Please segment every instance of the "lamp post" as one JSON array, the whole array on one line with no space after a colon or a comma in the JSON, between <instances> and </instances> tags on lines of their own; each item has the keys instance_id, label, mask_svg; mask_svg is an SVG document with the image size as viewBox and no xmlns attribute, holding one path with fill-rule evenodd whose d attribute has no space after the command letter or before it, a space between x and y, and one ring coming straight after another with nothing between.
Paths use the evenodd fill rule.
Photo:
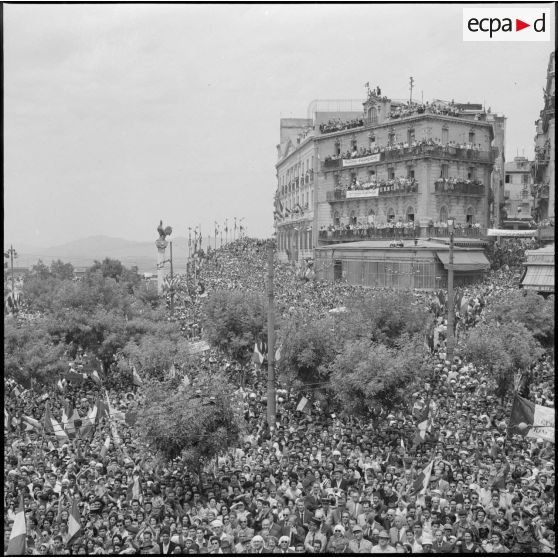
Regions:
<instances>
[{"instance_id":1,"label":"lamp post","mask_svg":"<svg viewBox=\"0 0 558 558\"><path fill-rule=\"evenodd\" d=\"M448 273L448 303L447 331L446 354L446 359L451 362L453 359L454 347L455 343L454 334L455 310L454 299L454 288L453 284L454 278L454 271L453 267L454 261L454 218L450 217L447 221L449 236L450 234Z\"/></svg>"}]
</instances>

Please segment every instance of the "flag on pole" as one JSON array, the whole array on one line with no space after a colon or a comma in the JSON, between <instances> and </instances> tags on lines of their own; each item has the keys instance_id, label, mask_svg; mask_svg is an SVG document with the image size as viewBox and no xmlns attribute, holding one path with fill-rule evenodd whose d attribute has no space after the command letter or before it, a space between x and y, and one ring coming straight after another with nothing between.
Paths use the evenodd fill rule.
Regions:
<instances>
[{"instance_id":1,"label":"flag on pole","mask_svg":"<svg viewBox=\"0 0 558 558\"><path fill-rule=\"evenodd\" d=\"M64 383L63 382L61 378L60 378L57 383L57 388L58 386L59 391L63 393L65 389Z\"/></svg>"},{"instance_id":2,"label":"flag on pole","mask_svg":"<svg viewBox=\"0 0 558 558\"><path fill-rule=\"evenodd\" d=\"M129 483L127 490L127 495L126 500L129 501L136 499L141 501L142 497L141 488L140 486L139 475L134 475L133 481Z\"/></svg>"},{"instance_id":3,"label":"flag on pole","mask_svg":"<svg viewBox=\"0 0 558 558\"><path fill-rule=\"evenodd\" d=\"M77 410L78 409L74 409L73 413L67 421L65 428L67 435L71 438L75 437L79 430L82 425L82 420Z\"/></svg>"},{"instance_id":4,"label":"flag on pole","mask_svg":"<svg viewBox=\"0 0 558 558\"><path fill-rule=\"evenodd\" d=\"M132 366L132 381L135 386L140 386L144 383L140 376L135 366Z\"/></svg>"},{"instance_id":5,"label":"flag on pole","mask_svg":"<svg viewBox=\"0 0 558 558\"><path fill-rule=\"evenodd\" d=\"M421 494L425 492L429 484L431 476L434 461L431 461L419 474L413 484L414 493Z\"/></svg>"},{"instance_id":6,"label":"flag on pole","mask_svg":"<svg viewBox=\"0 0 558 558\"><path fill-rule=\"evenodd\" d=\"M264 360L264 358L263 347L256 342L254 347L254 351L252 359L253 362L257 364L263 364Z\"/></svg>"},{"instance_id":7,"label":"flag on pole","mask_svg":"<svg viewBox=\"0 0 558 558\"><path fill-rule=\"evenodd\" d=\"M23 494L20 494L20 501L18 510L15 516L14 521L10 535L8 547L6 554L8 556L20 556L26 554L26 536L27 538L26 524L23 500Z\"/></svg>"},{"instance_id":8,"label":"flag on pole","mask_svg":"<svg viewBox=\"0 0 558 558\"><path fill-rule=\"evenodd\" d=\"M43 423L45 431L49 433L54 433L57 439L60 443L64 443L69 439L63 428L57 420L53 418L50 412L50 407L47 402L44 419Z\"/></svg>"},{"instance_id":9,"label":"flag on pole","mask_svg":"<svg viewBox=\"0 0 558 558\"><path fill-rule=\"evenodd\" d=\"M536 404L516 394L515 393L510 419L509 432L515 434L520 434L528 438L539 438L553 442L555 441L555 409Z\"/></svg>"},{"instance_id":10,"label":"flag on pole","mask_svg":"<svg viewBox=\"0 0 558 558\"><path fill-rule=\"evenodd\" d=\"M110 434L105 440L102 447L101 446L100 455L103 460L104 459L110 447Z\"/></svg>"},{"instance_id":11,"label":"flag on pole","mask_svg":"<svg viewBox=\"0 0 558 558\"><path fill-rule=\"evenodd\" d=\"M70 514L68 520L68 540L67 545L70 545L72 540L76 538L80 534L81 530L80 514L79 512L77 500L72 499L72 505Z\"/></svg>"},{"instance_id":12,"label":"flag on pole","mask_svg":"<svg viewBox=\"0 0 558 558\"><path fill-rule=\"evenodd\" d=\"M311 408L309 400L305 397L303 396L299 402L297 406L296 411L307 413L307 414L311 414Z\"/></svg>"}]
</instances>

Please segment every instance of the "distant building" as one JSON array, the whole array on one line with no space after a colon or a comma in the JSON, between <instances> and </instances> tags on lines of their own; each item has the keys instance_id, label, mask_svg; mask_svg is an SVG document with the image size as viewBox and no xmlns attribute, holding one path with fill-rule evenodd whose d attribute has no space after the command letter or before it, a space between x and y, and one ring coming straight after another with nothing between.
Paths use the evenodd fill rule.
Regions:
<instances>
[{"instance_id":1,"label":"distant building","mask_svg":"<svg viewBox=\"0 0 558 558\"><path fill-rule=\"evenodd\" d=\"M385 238L388 228L410 237L418 236L426 238L435 233L447 237L447 217L454 217L463 236L479 237L498 217L497 200L501 197L503 204L505 118L484 110L481 104L445 102L437 100L423 104L389 99L377 88L370 92L360 109L354 100L334 107L316 104L311 118L281 119L277 170L277 187L274 213L279 258L285 261L296 261L312 256L314 249L333 242Z\"/></svg>"},{"instance_id":2,"label":"distant building","mask_svg":"<svg viewBox=\"0 0 558 558\"><path fill-rule=\"evenodd\" d=\"M504 210L502 218L502 224L504 229L525 229L530 228L530 223L533 217L534 201L532 194L532 182L531 163L527 158L518 156L511 162L505 162L504 205Z\"/></svg>"},{"instance_id":3,"label":"distant building","mask_svg":"<svg viewBox=\"0 0 558 558\"><path fill-rule=\"evenodd\" d=\"M535 159L532 166L534 180L533 193L535 200L535 216L537 221L551 220L553 225L555 214L555 91L555 51L550 56L544 90L544 106L536 123L535 150Z\"/></svg>"}]
</instances>

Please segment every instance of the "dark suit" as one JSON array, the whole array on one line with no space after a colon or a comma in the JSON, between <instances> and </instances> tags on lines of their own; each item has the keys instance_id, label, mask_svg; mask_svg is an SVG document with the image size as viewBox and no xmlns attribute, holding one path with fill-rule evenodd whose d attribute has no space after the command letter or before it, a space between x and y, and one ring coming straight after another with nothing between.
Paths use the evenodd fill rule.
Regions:
<instances>
[{"instance_id":1,"label":"dark suit","mask_svg":"<svg viewBox=\"0 0 558 558\"><path fill-rule=\"evenodd\" d=\"M166 552L165 551L163 547L163 542L160 542L159 545L161 552L162 555L172 555L174 551L174 549L178 546L177 544L173 542L169 542L169 546Z\"/></svg>"}]
</instances>

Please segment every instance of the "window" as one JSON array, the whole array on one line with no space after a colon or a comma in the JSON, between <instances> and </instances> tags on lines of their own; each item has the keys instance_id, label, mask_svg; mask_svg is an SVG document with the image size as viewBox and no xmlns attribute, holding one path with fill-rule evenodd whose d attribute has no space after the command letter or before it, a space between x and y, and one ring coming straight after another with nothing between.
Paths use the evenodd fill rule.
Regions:
<instances>
[{"instance_id":1,"label":"window","mask_svg":"<svg viewBox=\"0 0 558 558\"><path fill-rule=\"evenodd\" d=\"M511 182L510 177L509 173L508 175L507 173L505 176L505 183L508 184Z\"/></svg>"},{"instance_id":2,"label":"window","mask_svg":"<svg viewBox=\"0 0 558 558\"><path fill-rule=\"evenodd\" d=\"M388 145L394 145L396 141L396 135L394 131L390 131L388 135Z\"/></svg>"},{"instance_id":3,"label":"window","mask_svg":"<svg viewBox=\"0 0 558 558\"><path fill-rule=\"evenodd\" d=\"M505 190L504 193L504 198L506 199L510 198L510 190Z\"/></svg>"},{"instance_id":4,"label":"window","mask_svg":"<svg viewBox=\"0 0 558 558\"><path fill-rule=\"evenodd\" d=\"M388 179L394 179L395 177L395 172L394 168L389 168L388 171Z\"/></svg>"},{"instance_id":5,"label":"window","mask_svg":"<svg viewBox=\"0 0 558 558\"><path fill-rule=\"evenodd\" d=\"M387 211L387 218L388 222L394 220L395 220L395 213L394 209L390 207Z\"/></svg>"},{"instance_id":6,"label":"window","mask_svg":"<svg viewBox=\"0 0 558 558\"><path fill-rule=\"evenodd\" d=\"M414 208L411 206L410 205L407 209L406 214L406 220L409 221L414 222L414 213L415 215Z\"/></svg>"},{"instance_id":7,"label":"window","mask_svg":"<svg viewBox=\"0 0 558 558\"><path fill-rule=\"evenodd\" d=\"M410 179L414 179L415 177L415 171L413 167L409 166L408 168L407 166L407 178Z\"/></svg>"},{"instance_id":8,"label":"window","mask_svg":"<svg viewBox=\"0 0 558 558\"><path fill-rule=\"evenodd\" d=\"M357 219L356 212L353 210L352 209L350 216L350 224L355 225L357 225Z\"/></svg>"},{"instance_id":9,"label":"window","mask_svg":"<svg viewBox=\"0 0 558 558\"><path fill-rule=\"evenodd\" d=\"M415 140L415 132L414 128L412 128L408 130L407 138L410 146Z\"/></svg>"},{"instance_id":10,"label":"window","mask_svg":"<svg viewBox=\"0 0 558 558\"><path fill-rule=\"evenodd\" d=\"M522 198L525 199L528 197L529 193L527 189L523 189L521 195L522 193Z\"/></svg>"},{"instance_id":11,"label":"window","mask_svg":"<svg viewBox=\"0 0 558 558\"><path fill-rule=\"evenodd\" d=\"M528 184L529 175L527 174L523 174L522 179L522 181L524 185Z\"/></svg>"},{"instance_id":12,"label":"window","mask_svg":"<svg viewBox=\"0 0 558 558\"><path fill-rule=\"evenodd\" d=\"M339 226L340 224L340 215L338 211L335 211L334 216L334 224L335 226Z\"/></svg>"},{"instance_id":13,"label":"window","mask_svg":"<svg viewBox=\"0 0 558 558\"><path fill-rule=\"evenodd\" d=\"M375 144L376 140L375 135L372 133L370 133L369 138L369 142L372 147Z\"/></svg>"},{"instance_id":14,"label":"window","mask_svg":"<svg viewBox=\"0 0 558 558\"><path fill-rule=\"evenodd\" d=\"M443 223L447 222L448 218L448 211L446 206L442 206L440 210L440 222Z\"/></svg>"},{"instance_id":15,"label":"window","mask_svg":"<svg viewBox=\"0 0 558 558\"><path fill-rule=\"evenodd\" d=\"M358 140L354 139L351 141L351 145L352 151L358 150L357 149L357 141Z\"/></svg>"},{"instance_id":16,"label":"window","mask_svg":"<svg viewBox=\"0 0 558 558\"><path fill-rule=\"evenodd\" d=\"M442 144L445 145L449 143L449 132L448 128L444 127L443 129L442 127Z\"/></svg>"},{"instance_id":17,"label":"window","mask_svg":"<svg viewBox=\"0 0 558 558\"><path fill-rule=\"evenodd\" d=\"M375 213L373 209L371 209L368 211L368 215L367 219L369 224L374 224L375 222Z\"/></svg>"},{"instance_id":18,"label":"window","mask_svg":"<svg viewBox=\"0 0 558 558\"><path fill-rule=\"evenodd\" d=\"M448 178L449 176L449 168L447 164L442 164L441 167L441 172L440 177L443 178Z\"/></svg>"},{"instance_id":19,"label":"window","mask_svg":"<svg viewBox=\"0 0 558 558\"><path fill-rule=\"evenodd\" d=\"M475 133L474 131L470 131L469 134L469 143L474 144L475 142Z\"/></svg>"},{"instance_id":20,"label":"window","mask_svg":"<svg viewBox=\"0 0 558 558\"><path fill-rule=\"evenodd\" d=\"M466 224L470 225L474 224L474 209L470 206L469 206L466 211Z\"/></svg>"},{"instance_id":21,"label":"window","mask_svg":"<svg viewBox=\"0 0 558 558\"><path fill-rule=\"evenodd\" d=\"M335 144L335 154L338 155L341 153L341 146L339 141L336 141Z\"/></svg>"},{"instance_id":22,"label":"window","mask_svg":"<svg viewBox=\"0 0 558 558\"><path fill-rule=\"evenodd\" d=\"M374 124L378 122L378 115L376 107L371 107L368 111L368 118L370 123Z\"/></svg>"},{"instance_id":23,"label":"window","mask_svg":"<svg viewBox=\"0 0 558 558\"><path fill-rule=\"evenodd\" d=\"M469 167L468 170L467 174L467 178L470 180L474 180L476 177L476 169L473 167Z\"/></svg>"}]
</instances>

